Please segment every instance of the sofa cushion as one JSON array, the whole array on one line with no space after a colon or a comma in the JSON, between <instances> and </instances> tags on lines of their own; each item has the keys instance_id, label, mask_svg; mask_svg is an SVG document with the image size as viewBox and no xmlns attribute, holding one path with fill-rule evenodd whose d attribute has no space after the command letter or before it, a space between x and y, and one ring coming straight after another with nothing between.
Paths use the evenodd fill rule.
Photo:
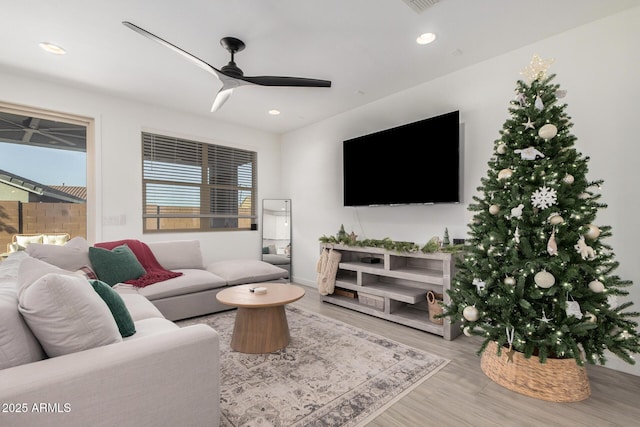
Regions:
<instances>
[{"instance_id":1,"label":"sofa cushion","mask_svg":"<svg viewBox=\"0 0 640 427\"><path fill-rule=\"evenodd\" d=\"M16 235L15 238L15 242L18 246L19 248L23 249L27 247L29 245L33 243L43 243L43 235L41 234L39 235Z\"/></svg>"},{"instance_id":2,"label":"sofa cushion","mask_svg":"<svg viewBox=\"0 0 640 427\"><path fill-rule=\"evenodd\" d=\"M63 233L61 234L44 234L42 243L47 244L60 245L64 245L69 239L69 234Z\"/></svg>"},{"instance_id":3,"label":"sofa cushion","mask_svg":"<svg viewBox=\"0 0 640 427\"><path fill-rule=\"evenodd\" d=\"M131 249L125 245L120 245L111 250L95 247L89 247L89 258L98 279L112 286L117 283L139 278L147 272L140 263Z\"/></svg>"},{"instance_id":4,"label":"sofa cushion","mask_svg":"<svg viewBox=\"0 0 640 427\"><path fill-rule=\"evenodd\" d=\"M226 280L228 285L233 285L267 281L280 279L288 277L288 271L279 267L273 265L259 260L247 259L239 259L237 260L231 260L215 262L208 265L207 270L221 277Z\"/></svg>"},{"instance_id":5,"label":"sofa cushion","mask_svg":"<svg viewBox=\"0 0 640 427\"><path fill-rule=\"evenodd\" d=\"M18 309L48 356L53 357L101 346L122 341L117 325L108 307L83 277L67 272L36 259L27 258L20 265L18 276Z\"/></svg>"},{"instance_id":6,"label":"sofa cushion","mask_svg":"<svg viewBox=\"0 0 640 427\"><path fill-rule=\"evenodd\" d=\"M122 292L118 289L118 285L112 289L116 290L121 297L127 308L134 322L144 319L157 317L158 318L164 318L164 317L157 307L150 302L147 298L137 293L137 288L132 289L131 292Z\"/></svg>"},{"instance_id":7,"label":"sofa cushion","mask_svg":"<svg viewBox=\"0 0 640 427\"><path fill-rule=\"evenodd\" d=\"M16 252L8 256L0 265L0 370L11 367L43 360L46 356L41 346L18 311L18 303L16 287L19 267L22 261L30 257L24 252Z\"/></svg>"},{"instance_id":8,"label":"sofa cushion","mask_svg":"<svg viewBox=\"0 0 640 427\"><path fill-rule=\"evenodd\" d=\"M90 280L89 282L94 289L106 304L114 318L122 337L127 337L136 333L134 322L125 304L120 295L107 284L99 280Z\"/></svg>"},{"instance_id":9,"label":"sofa cushion","mask_svg":"<svg viewBox=\"0 0 640 427\"><path fill-rule=\"evenodd\" d=\"M132 339L136 339L149 336L168 331L174 330L180 328L176 324L164 318L149 318L136 321L135 325L137 331L135 335L128 337L123 340L127 341Z\"/></svg>"},{"instance_id":10,"label":"sofa cushion","mask_svg":"<svg viewBox=\"0 0 640 427\"><path fill-rule=\"evenodd\" d=\"M210 272L200 269L180 269L175 271L183 272L183 275L175 278L153 284L144 288L139 288L138 293L153 301L157 299L171 297L178 295L183 295L226 286L227 282L226 280Z\"/></svg>"},{"instance_id":11,"label":"sofa cushion","mask_svg":"<svg viewBox=\"0 0 640 427\"><path fill-rule=\"evenodd\" d=\"M147 243L159 263L165 268L170 270L185 269L203 269L204 267L199 240L175 240L177 241L154 242Z\"/></svg>"},{"instance_id":12,"label":"sofa cushion","mask_svg":"<svg viewBox=\"0 0 640 427\"><path fill-rule=\"evenodd\" d=\"M66 270L74 271L90 265L90 262L88 253L90 244L84 238L80 237L75 237L63 245L49 244L31 244L26 248L26 252L32 257L38 259Z\"/></svg>"}]
</instances>

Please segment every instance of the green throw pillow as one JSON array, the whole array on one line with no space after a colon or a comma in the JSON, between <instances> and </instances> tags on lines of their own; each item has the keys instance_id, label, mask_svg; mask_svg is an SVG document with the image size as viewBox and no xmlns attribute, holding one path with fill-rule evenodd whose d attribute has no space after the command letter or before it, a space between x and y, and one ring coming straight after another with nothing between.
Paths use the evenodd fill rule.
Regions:
<instances>
[{"instance_id":1,"label":"green throw pillow","mask_svg":"<svg viewBox=\"0 0 640 427\"><path fill-rule=\"evenodd\" d=\"M128 310L121 296L107 284L99 280L89 280L89 282L97 293L107 305L113 316L118 327L120 333L122 337L127 337L132 335L136 332L134 323Z\"/></svg>"},{"instance_id":2,"label":"green throw pillow","mask_svg":"<svg viewBox=\"0 0 640 427\"><path fill-rule=\"evenodd\" d=\"M111 250L95 247L89 247L89 258L98 279L112 286L118 283L136 279L146 274L145 270L129 247L125 245L121 245Z\"/></svg>"}]
</instances>

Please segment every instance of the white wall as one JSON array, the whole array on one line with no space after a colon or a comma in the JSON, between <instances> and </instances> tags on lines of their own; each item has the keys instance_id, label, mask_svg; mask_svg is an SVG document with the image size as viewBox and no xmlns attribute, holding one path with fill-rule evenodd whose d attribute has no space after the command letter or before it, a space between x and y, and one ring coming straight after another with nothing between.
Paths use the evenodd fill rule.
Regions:
<instances>
[{"instance_id":1,"label":"white wall","mask_svg":"<svg viewBox=\"0 0 640 427\"><path fill-rule=\"evenodd\" d=\"M508 117L508 107L522 70L536 53L543 58L555 58L549 72L557 74L555 82L568 92L565 101L574 126L572 132L577 138L577 149L590 157L588 179L604 179L603 202L610 206L599 214L600 224L612 226L613 236L609 240L621 265L617 272L622 278L632 280L635 284L630 290L635 309L640 311L640 265L636 257L640 233L635 212L640 206L640 177L637 115L640 90L637 78L640 73L640 51L636 48L640 35L640 7L558 35L400 93L283 136L283 194L292 199L293 251L293 279L299 283L315 287L319 237L336 233L343 223L347 232L355 231L362 238L405 240L423 244L433 236L442 236L446 227L451 238L464 237L471 216L466 210L488 168L487 164L499 130ZM342 206L341 145L345 139L448 112L459 108L464 129L464 202L459 205L346 208ZM629 366L612 355L608 366L640 375L640 366ZM425 156L425 176L430 162L438 160ZM437 177L426 177L425 181L432 182Z\"/></svg>"},{"instance_id":2,"label":"white wall","mask_svg":"<svg viewBox=\"0 0 640 427\"><path fill-rule=\"evenodd\" d=\"M216 121L210 116L195 116L113 97L103 94L79 90L31 77L21 76L0 70L0 101L58 111L93 118L96 125L94 167L89 171L88 182L95 182L95 188L89 193L98 197L89 201L91 220L96 224L94 241L106 241L128 238L152 241L179 239L200 239L205 262L234 258L261 259L261 231L242 231L199 233L142 234L141 130L149 130L168 135L248 149L258 152L258 176L259 188L258 213L262 212L260 200L265 197L280 197L280 142L276 135L248 129ZM123 215L127 219L124 225L102 225L102 218Z\"/></svg>"}]
</instances>

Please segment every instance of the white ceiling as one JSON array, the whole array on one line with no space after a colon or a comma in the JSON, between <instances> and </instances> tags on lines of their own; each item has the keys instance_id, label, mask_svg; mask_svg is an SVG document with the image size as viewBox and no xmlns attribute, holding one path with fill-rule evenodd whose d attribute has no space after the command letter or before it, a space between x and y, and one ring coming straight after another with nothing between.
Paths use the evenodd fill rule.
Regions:
<instances>
[{"instance_id":1,"label":"white ceiling","mask_svg":"<svg viewBox=\"0 0 640 427\"><path fill-rule=\"evenodd\" d=\"M241 0L21 0L3 3L0 30L0 70L20 73L160 105L272 132L284 133L412 87L440 76L589 22L640 4L640 0L442 0L418 14L402 0ZM120 24L125 19L165 39L218 68L228 63L229 53L218 44L221 37L232 36L242 39L248 46L234 58L246 75L281 75L332 80L332 88L283 88L248 86L240 87L217 113L210 113L211 103L221 84L215 77L176 54ZM67 56L55 56L44 52L37 46L42 40L59 44L67 50ZM431 45L416 45L415 38L426 31L436 32L439 38ZM268 116L267 111L275 108L283 113L278 116Z\"/></svg>"}]
</instances>

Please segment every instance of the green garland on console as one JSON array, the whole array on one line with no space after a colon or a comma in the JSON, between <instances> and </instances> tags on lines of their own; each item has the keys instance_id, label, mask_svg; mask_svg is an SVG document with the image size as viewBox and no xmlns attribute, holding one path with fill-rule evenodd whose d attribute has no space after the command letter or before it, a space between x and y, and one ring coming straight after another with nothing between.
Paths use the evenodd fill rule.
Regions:
<instances>
[{"instance_id":1,"label":"green garland on console","mask_svg":"<svg viewBox=\"0 0 640 427\"><path fill-rule=\"evenodd\" d=\"M353 234L349 235L345 233L342 226L338 236L321 236L319 239L320 242L326 244L339 244L347 246L368 247L375 247L397 252L414 252L431 253L439 251L446 252L455 252L463 250L463 245L453 245L446 247L440 248L438 242L433 239L422 247L412 242L400 241L394 241L389 238L379 239L373 239L357 240L357 236Z\"/></svg>"}]
</instances>

